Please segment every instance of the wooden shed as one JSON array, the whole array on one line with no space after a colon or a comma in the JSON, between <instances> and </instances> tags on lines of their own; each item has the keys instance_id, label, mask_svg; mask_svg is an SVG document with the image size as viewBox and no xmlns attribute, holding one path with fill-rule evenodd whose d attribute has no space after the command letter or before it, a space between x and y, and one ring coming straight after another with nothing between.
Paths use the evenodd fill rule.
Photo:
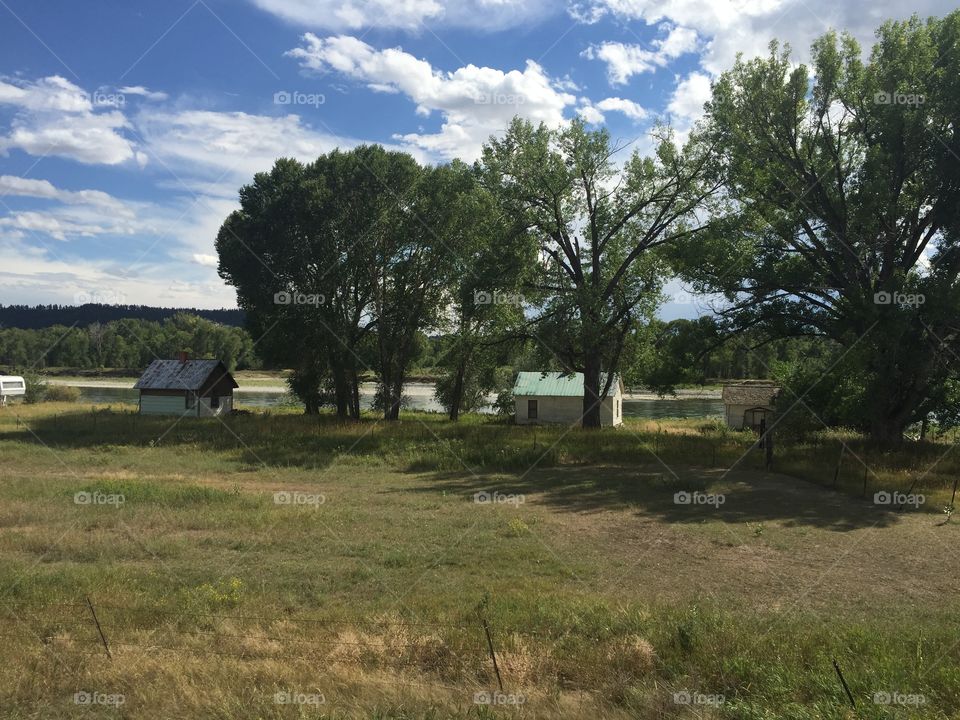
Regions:
<instances>
[{"instance_id":1,"label":"wooden shed","mask_svg":"<svg viewBox=\"0 0 960 720\"><path fill-rule=\"evenodd\" d=\"M584 378L582 373L566 374L552 372L520 372L513 388L516 424L538 424L559 423L571 425L581 422L583 411ZM622 424L622 406L624 389L620 376L615 376L608 395L601 403L601 426L615 426ZM600 382L601 391L606 382L606 375L602 375Z\"/></svg>"},{"instance_id":2,"label":"wooden shed","mask_svg":"<svg viewBox=\"0 0 960 720\"><path fill-rule=\"evenodd\" d=\"M147 415L170 415L208 417L231 413L233 407L233 390L239 386L223 363L215 359L203 359L191 360L183 356L176 360L154 360L140 378L134 387L140 391L139 413Z\"/></svg>"},{"instance_id":3,"label":"wooden shed","mask_svg":"<svg viewBox=\"0 0 960 720\"><path fill-rule=\"evenodd\" d=\"M775 404L780 388L772 383L747 382L725 385L722 392L722 399L725 410L725 419L728 426L733 429L751 429L758 432L768 426L772 421L775 411Z\"/></svg>"}]
</instances>

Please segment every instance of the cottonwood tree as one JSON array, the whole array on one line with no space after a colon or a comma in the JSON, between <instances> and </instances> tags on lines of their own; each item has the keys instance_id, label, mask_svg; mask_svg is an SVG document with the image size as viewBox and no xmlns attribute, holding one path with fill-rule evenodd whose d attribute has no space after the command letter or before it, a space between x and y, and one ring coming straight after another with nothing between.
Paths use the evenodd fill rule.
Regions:
<instances>
[{"instance_id":1,"label":"cottonwood tree","mask_svg":"<svg viewBox=\"0 0 960 720\"><path fill-rule=\"evenodd\" d=\"M532 278L536 257L536 244L515 219L504 214L492 193L477 182L478 167L471 174L473 186L459 204L463 232L453 258L443 339L438 362L443 371L436 384L436 397L446 410L451 421L457 421L461 412L474 411L486 404L487 395L495 389L501 380L499 369L518 342L522 340L525 326L523 280Z\"/></svg>"},{"instance_id":2,"label":"cottonwood tree","mask_svg":"<svg viewBox=\"0 0 960 720\"><path fill-rule=\"evenodd\" d=\"M837 371L856 381L858 396L845 398L846 421L864 425L879 444L898 444L908 423L926 416L943 396L941 388L957 367L960 257L960 139L956 133L960 109L960 12L944 18L887 23L878 30L876 43L866 63L854 39L829 33L813 43L812 68L792 63L789 51L772 44L769 57L739 62L715 84L708 108L709 135L722 152L729 193L739 203L738 229L703 245L688 261L686 274L702 289L725 293L731 302L725 313L739 331L757 325L777 337L817 335L834 342Z\"/></svg>"},{"instance_id":3,"label":"cottonwood tree","mask_svg":"<svg viewBox=\"0 0 960 720\"><path fill-rule=\"evenodd\" d=\"M557 131L516 118L503 139L493 139L483 148L482 165L486 184L497 194L507 214L519 219L538 245L537 279L527 287L536 303L535 336L567 370L584 373L583 427L600 427L600 403L608 393L623 352L637 326L649 321L661 300L661 288L669 271L664 250L674 245L694 242L708 225L707 212L719 188L710 148L696 134L680 149L666 130L660 134L654 158L632 154L618 172L613 159L623 149L612 143L607 130L589 131L579 119Z\"/></svg>"},{"instance_id":4,"label":"cottonwood tree","mask_svg":"<svg viewBox=\"0 0 960 720\"><path fill-rule=\"evenodd\" d=\"M417 166L411 189L391 219L391 224L378 238L375 250L375 262L370 268L373 279L372 308L377 348L377 368L379 376L378 400L388 421L399 418L403 390L410 364L418 349L418 334L440 326L447 290L455 271L457 254L470 230L469 224L470 214L463 209L469 206L474 185L469 168L459 161L449 165L424 168Z\"/></svg>"},{"instance_id":5,"label":"cottonwood tree","mask_svg":"<svg viewBox=\"0 0 960 720\"><path fill-rule=\"evenodd\" d=\"M239 306L246 311L248 324L265 357L294 369L292 389L305 403L308 412L317 412L329 384L338 416L360 417L359 378L364 366L360 359L360 347L376 324L373 306L378 263L383 263L381 249L393 246L403 208L398 194L415 182L421 169L408 154L388 152L378 146L363 146L348 152L334 151L307 165L291 159L279 159L270 173L260 173L240 191L241 209L229 216L217 236L220 276L236 288Z\"/></svg>"}]
</instances>

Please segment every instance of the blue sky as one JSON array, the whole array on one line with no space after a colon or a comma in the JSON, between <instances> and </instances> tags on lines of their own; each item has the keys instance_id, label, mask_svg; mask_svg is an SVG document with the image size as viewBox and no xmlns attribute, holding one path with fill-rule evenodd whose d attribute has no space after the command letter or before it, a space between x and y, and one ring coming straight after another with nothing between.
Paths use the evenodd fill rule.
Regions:
<instances>
[{"instance_id":1,"label":"blue sky","mask_svg":"<svg viewBox=\"0 0 960 720\"><path fill-rule=\"evenodd\" d=\"M831 27L847 29L866 45L884 18L947 13L952 7L941 0L924 0L907 9L891 1L837 3L824 0L589 0L573 3L526 0L168 0L162 3L127 0L0 0L0 303L126 302L170 306L233 307L234 295L216 275L213 244L218 226L236 205L236 189L283 154L307 160L331 149L373 141L411 152L424 163L475 158L484 139L501 130L515 113L556 126L578 115L641 151L649 148L648 132L656 121L671 122L681 134L697 119L712 78L731 64L737 52L760 54L773 36L791 42L802 60L811 40ZM663 317L691 316L704 309L674 284Z\"/></svg>"}]
</instances>

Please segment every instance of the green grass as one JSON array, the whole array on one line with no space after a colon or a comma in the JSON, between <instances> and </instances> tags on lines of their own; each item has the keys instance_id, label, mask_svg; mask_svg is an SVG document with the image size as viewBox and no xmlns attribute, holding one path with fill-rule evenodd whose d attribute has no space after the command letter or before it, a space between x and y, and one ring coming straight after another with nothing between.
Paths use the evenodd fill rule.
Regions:
<instances>
[{"instance_id":1,"label":"green grass","mask_svg":"<svg viewBox=\"0 0 960 720\"><path fill-rule=\"evenodd\" d=\"M529 717L950 718L960 713L955 553L960 534L954 521L943 526L930 506L901 514L860 501L855 465L840 474L839 492L830 489L841 441L860 442L850 433L825 433L804 446L778 446L777 471L818 481L823 487L761 471L749 437L697 421L631 422L623 429L593 433L558 428L519 428L472 416L455 426L432 414L410 414L393 426L369 418L358 424L282 413L180 422L56 404L0 410L0 607L5 619L0 655L0 717L445 718ZM935 444L876 459L878 483L904 487L948 446ZM473 705L473 693L496 687L480 617L489 621L506 692L526 696L521 708ZM678 507L671 499L679 489L726 494L717 510ZM879 690L923 695L927 702L914 712L872 703ZM941 503L954 469L949 454L921 483ZM124 694L123 707L78 708L71 698L80 691ZM275 691L322 694L327 702L317 707L275 703ZM675 705L674 691L725 696L720 707ZM837 658L859 704L851 716L831 662ZM324 497L314 505L276 504L277 491ZM106 659L86 598L91 597L115 658ZM124 498L113 504L76 504L77 492ZM516 503L476 504L479 491L515 496Z\"/></svg>"}]
</instances>

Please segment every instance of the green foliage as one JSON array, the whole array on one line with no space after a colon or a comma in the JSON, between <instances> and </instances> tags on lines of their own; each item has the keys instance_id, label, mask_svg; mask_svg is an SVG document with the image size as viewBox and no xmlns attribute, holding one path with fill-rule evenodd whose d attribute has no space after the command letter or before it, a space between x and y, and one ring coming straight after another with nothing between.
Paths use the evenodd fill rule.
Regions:
<instances>
[{"instance_id":1,"label":"green foliage","mask_svg":"<svg viewBox=\"0 0 960 720\"><path fill-rule=\"evenodd\" d=\"M65 367L81 369L116 368L143 369L156 358L175 358L179 352L186 351L193 357L210 357L220 359L232 370L260 367L252 339L244 329L219 324L196 316L180 313L161 322L131 319L92 324L86 328L55 326L34 330L11 328L0 329L0 366L31 366L41 369L49 367Z\"/></svg>"},{"instance_id":2,"label":"green foliage","mask_svg":"<svg viewBox=\"0 0 960 720\"><path fill-rule=\"evenodd\" d=\"M80 390L76 387L61 385L48 384L46 390L44 399L49 402L77 402L80 398Z\"/></svg>"},{"instance_id":3,"label":"green foliage","mask_svg":"<svg viewBox=\"0 0 960 720\"><path fill-rule=\"evenodd\" d=\"M46 398L48 388L47 384L41 376L35 372L29 371L21 374L25 381L25 387L24 402L28 404L33 404L41 402Z\"/></svg>"},{"instance_id":4,"label":"green foliage","mask_svg":"<svg viewBox=\"0 0 960 720\"><path fill-rule=\"evenodd\" d=\"M960 101L960 55L953 51L960 36L960 11L943 18L884 23L867 62L852 37L828 33L813 43L811 67L797 63L774 42L767 57L739 61L715 83L703 132L720 153L732 210L700 244L690 244L681 260L684 274L696 289L724 294L734 305L728 313L738 330L761 326L772 338L810 336L827 338L838 366L826 362L831 377L824 384L846 386L860 402L844 402L825 393L815 411L871 430L875 441L897 444L906 426L945 404L940 389L955 376L960 337L953 330L960 305L960 233L960 166L956 161L956 116Z\"/></svg>"}]
</instances>

